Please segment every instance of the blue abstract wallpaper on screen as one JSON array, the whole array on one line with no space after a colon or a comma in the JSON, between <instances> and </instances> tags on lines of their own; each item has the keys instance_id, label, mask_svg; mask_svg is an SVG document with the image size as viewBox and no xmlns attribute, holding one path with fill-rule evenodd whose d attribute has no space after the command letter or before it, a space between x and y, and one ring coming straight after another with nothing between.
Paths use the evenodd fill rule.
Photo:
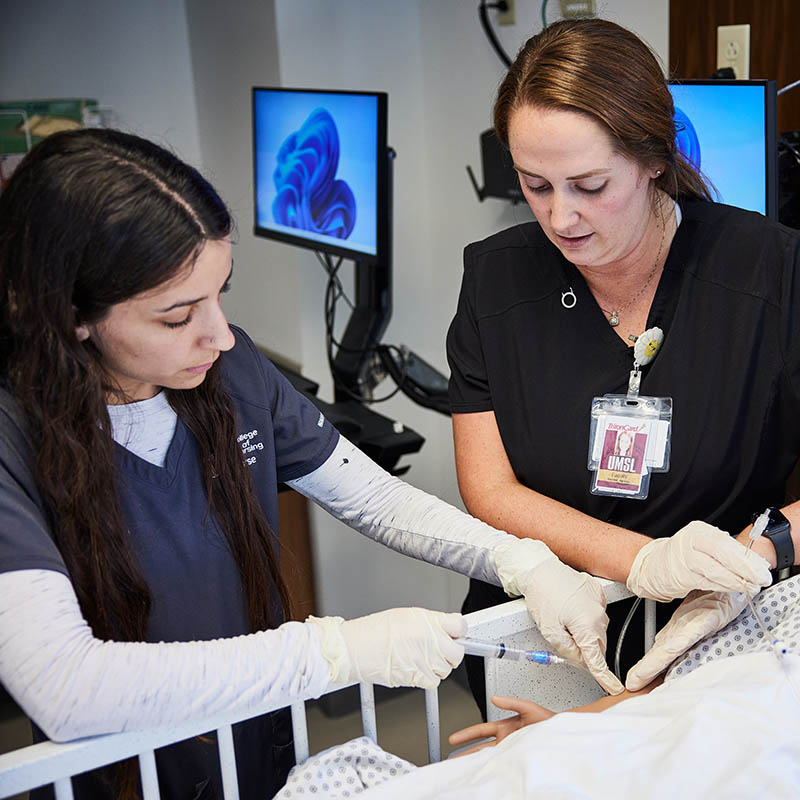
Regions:
<instances>
[{"instance_id":1,"label":"blue abstract wallpaper on screen","mask_svg":"<svg viewBox=\"0 0 800 800\"><path fill-rule=\"evenodd\" d=\"M284 141L277 154L277 164L273 176L277 195L272 205L274 220L280 224L346 240L353 229L356 217L356 203L354 195L348 183L335 177L339 162L339 137L335 122L329 112L322 108L316 108L298 131L291 133Z\"/></svg>"},{"instance_id":2,"label":"blue abstract wallpaper on screen","mask_svg":"<svg viewBox=\"0 0 800 800\"><path fill-rule=\"evenodd\" d=\"M377 254L377 99L374 95L297 90L257 89L254 95L254 112L256 184L256 223L259 228L302 239L310 244L327 243L370 255Z\"/></svg>"},{"instance_id":3,"label":"blue abstract wallpaper on screen","mask_svg":"<svg viewBox=\"0 0 800 800\"><path fill-rule=\"evenodd\" d=\"M687 159L698 169L702 169L701 162L701 153L699 140L694 127L689 117L677 106L674 107L674 120L676 128L676 142L678 147Z\"/></svg>"},{"instance_id":4,"label":"blue abstract wallpaper on screen","mask_svg":"<svg viewBox=\"0 0 800 800\"><path fill-rule=\"evenodd\" d=\"M675 105L676 142L681 151L710 179L721 202L766 214L766 154L764 89L760 86L741 84L730 85L710 83L670 85Z\"/></svg>"}]
</instances>

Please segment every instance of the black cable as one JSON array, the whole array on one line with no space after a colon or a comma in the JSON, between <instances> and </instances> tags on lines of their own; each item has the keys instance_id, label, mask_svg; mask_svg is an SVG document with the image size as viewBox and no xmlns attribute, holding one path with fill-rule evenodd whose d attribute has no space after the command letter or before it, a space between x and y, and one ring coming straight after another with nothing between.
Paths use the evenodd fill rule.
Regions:
<instances>
[{"instance_id":1,"label":"black cable","mask_svg":"<svg viewBox=\"0 0 800 800\"><path fill-rule=\"evenodd\" d=\"M406 353L395 345L376 344L372 347L361 349L347 348L334 336L336 309L336 304L340 298L344 298L352 310L354 307L347 296L337 275L343 260L341 256L334 265L330 255L315 253L328 276L324 297L324 312L327 361L335 386L340 392L357 401L366 404L373 404L387 401L401 391L417 404L450 416L449 398L445 395L436 395L428 394L407 378L408 358ZM362 355L373 354L378 356L389 376L394 380L396 387L388 394L379 398L367 397L353 390L341 380L337 373L335 364L334 347L340 352ZM392 351L397 352L397 358L392 355Z\"/></svg>"},{"instance_id":2,"label":"black cable","mask_svg":"<svg viewBox=\"0 0 800 800\"><path fill-rule=\"evenodd\" d=\"M402 390L399 385L388 395L378 398L367 397L351 389L343 383L337 374L334 361L333 346L337 347L339 351L362 355L376 352L378 346L365 349L346 348L334 337L336 303L343 297L352 310L354 307L345 293L338 276L338 272L343 260L341 256L334 265L329 255L316 254L328 275L328 280L325 292L324 313L326 336L326 353L330 371L337 389L349 397L362 403L371 404L385 402Z\"/></svg>"},{"instance_id":3,"label":"black cable","mask_svg":"<svg viewBox=\"0 0 800 800\"><path fill-rule=\"evenodd\" d=\"M800 166L800 152L798 152L798 145L790 141L783 133L777 136L777 144L778 146L782 145L791 155L794 159L796 163Z\"/></svg>"},{"instance_id":4,"label":"black cable","mask_svg":"<svg viewBox=\"0 0 800 800\"><path fill-rule=\"evenodd\" d=\"M430 394L421 389L414 383L407 379L407 360L406 355L399 351L402 359L402 369L399 369L396 362L389 352L389 348L378 348L378 353L389 374L403 392L417 404L429 409L437 411L447 416L451 415L449 399L448 394Z\"/></svg>"},{"instance_id":5,"label":"black cable","mask_svg":"<svg viewBox=\"0 0 800 800\"><path fill-rule=\"evenodd\" d=\"M330 277L332 272L336 274L343 260L343 257L339 257L338 261L333 266L330 256L326 254L324 255L317 251L314 252L318 260ZM343 297L352 311L354 309L354 305L347 296L337 276L336 279L336 284L338 291L338 297Z\"/></svg>"},{"instance_id":6,"label":"black cable","mask_svg":"<svg viewBox=\"0 0 800 800\"><path fill-rule=\"evenodd\" d=\"M493 3L487 3L486 0L481 0L479 7L479 15L482 26L486 35L497 54L506 67L510 67L512 62L497 38L488 18L488 8L496 8L502 10L507 10L507 5L503 0Z\"/></svg>"}]
</instances>

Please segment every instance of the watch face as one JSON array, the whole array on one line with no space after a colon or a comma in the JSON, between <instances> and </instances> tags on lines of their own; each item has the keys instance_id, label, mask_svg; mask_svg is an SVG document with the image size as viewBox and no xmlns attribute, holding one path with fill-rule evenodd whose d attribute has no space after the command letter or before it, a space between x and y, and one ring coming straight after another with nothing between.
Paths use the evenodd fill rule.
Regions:
<instances>
[{"instance_id":1,"label":"watch face","mask_svg":"<svg viewBox=\"0 0 800 800\"><path fill-rule=\"evenodd\" d=\"M769 508L769 524L767 530L767 532L785 527L789 527L790 523L784 514L778 508Z\"/></svg>"},{"instance_id":2,"label":"watch face","mask_svg":"<svg viewBox=\"0 0 800 800\"><path fill-rule=\"evenodd\" d=\"M795 560L794 546L791 536L791 526L789 521L779 509L769 507L769 521L763 533L772 543L775 549L777 568L781 569L791 566Z\"/></svg>"},{"instance_id":3,"label":"watch face","mask_svg":"<svg viewBox=\"0 0 800 800\"><path fill-rule=\"evenodd\" d=\"M771 531L779 530L785 527L791 527L789 521L780 509L772 507L765 509L765 510L769 515L767 527L764 533L767 534ZM752 517L752 523L755 523L756 521L764 512L755 512Z\"/></svg>"}]
</instances>

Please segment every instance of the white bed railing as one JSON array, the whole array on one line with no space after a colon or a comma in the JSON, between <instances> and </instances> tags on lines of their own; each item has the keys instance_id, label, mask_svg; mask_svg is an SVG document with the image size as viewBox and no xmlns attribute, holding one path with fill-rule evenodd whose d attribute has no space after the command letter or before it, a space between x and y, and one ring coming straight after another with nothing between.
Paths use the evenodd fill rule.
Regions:
<instances>
[{"instance_id":1,"label":"white bed railing","mask_svg":"<svg viewBox=\"0 0 800 800\"><path fill-rule=\"evenodd\" d=\"M310 755L304 700L287 696L243 714L222 714L214 717L156 729L92 737L63 744L45 742L0 755L0 798L6 798L48 784L54 784L56 800L73 800L71 776L135 756L139 761L144 800L158 800L160 796L156 773L154 751L164 746L215 730L217 734L225 800L239 800L231 725L286 706L291 707L296 759L299 764ZM563 665L547 667L488 659L486 665L487 698L494 694L515 694L533 699L555 710L591 701L604 693L587 672ZM518 600L467 615L470 636L488 641L500 641L527 649L546 649L547 643L532 625L523 601ZM438 690L425 690L429 761L433 763L441 759ZM372 684L360 684L363 734L377 742L375 703ZM607 598L610 603L631 595L624 585L603 581ZM647 600L645 626L647 647L651 644L655 629L654 604ZM494 720L504 713L490 707L488 716Z\"/></svg>"},{"instance_id":2,"label":"white bed railing","mask_svg":"<svg viewBox=\"0 0 800 800\"><path fill-rule=\"evenodd\" d=\"M486 694L487 699L494 695L518 696L533 700L552 710L557 711L591 702L605 694L589 672L566 665L542 666L528 663L489 658L485 660ZM506 645L527 650L551 649L549 645L532 624L523 600L517 600L473 613L467 615L470 637L495 642L503 641ZM649 649L656 634L655 601L645 600L644 636L645 648ZM601 580L609 604L633 596L624 584ZM487 710L488 719L495 720L513 713L498 709L489 703Z\"/></svg>"}]
</instances>

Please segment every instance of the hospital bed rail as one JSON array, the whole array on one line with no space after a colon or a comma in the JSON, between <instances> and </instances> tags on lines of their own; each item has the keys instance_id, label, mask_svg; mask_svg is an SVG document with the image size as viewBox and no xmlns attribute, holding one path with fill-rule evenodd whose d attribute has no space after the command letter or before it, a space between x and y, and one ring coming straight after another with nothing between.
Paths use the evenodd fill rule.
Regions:
<instances>
[{"instance_id":1,"label":"hospital bed rail","mask_svg":"<svg viewBox=\"0 0 800 800\"><path fill-rule=\"evenodd\" d=\"M222 714L212 717L154 729L97 736L66 743L41 742L0 756L0 798L11 797L44 785L53 784L56 800L73 800L71 777L131 757L138 757L144 800L160 800L156 771L154 751L167 745L213 731L217 733L224 797L228 800L239 800L231 725L286 706L291 709L297 763L301 763L310 755L306 716L305 699L285 696L238 714ZM546 667L487 658L486 669L487 698L494 694L518 694L535 700L555 710L590 701L604 694L588 672L564 665ZM488 641L500 641L527 649L545 649L546 642L532 625L523 600L517 600L467 615L470 636ZM429 762L441 760L438 691L425 690ZM377 742L377 728L373 687L369 684L360 684L362 724L364 735ZM608 602L612 602L631 595L624 585L603 581ZM648 601L646 611L646 638L649 647L655 631L654 604ZM507 713L491 707L488 718L495 719ZM337 691L345 687L337 686L330 691Z\"/></svg>"}]
</instances>

